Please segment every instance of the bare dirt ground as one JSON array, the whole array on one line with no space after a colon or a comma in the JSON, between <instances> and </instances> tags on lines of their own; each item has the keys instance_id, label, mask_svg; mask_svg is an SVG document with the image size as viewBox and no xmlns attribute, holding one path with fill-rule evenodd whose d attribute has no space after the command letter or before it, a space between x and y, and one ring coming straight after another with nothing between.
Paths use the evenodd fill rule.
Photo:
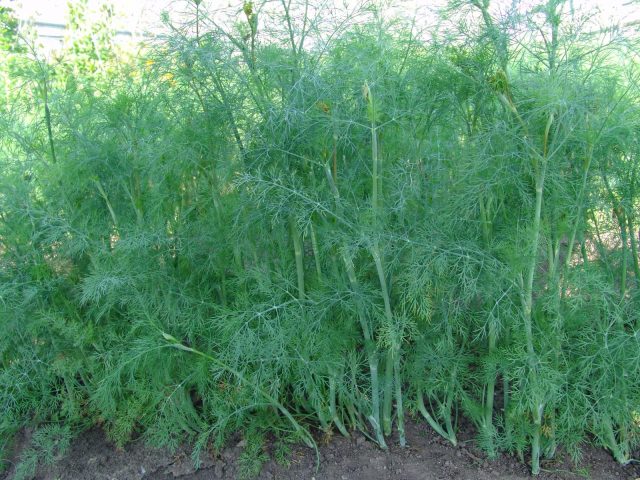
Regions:
<instances>
[{"instance_id":1,"label":"bare dirt ground","mask_svg":"<svg viewBox=\"0 0 640 480\"><path fill-rule=\"evenodd\" d=\"M389 452L384 452L358 434L349 439L337 436L326 442L320 442L320 465L316 471L316 453L305 447L292 447L288 468L271 460L264 463L258 479L309 480L453 480L526 479L531 478L527 467L513 457L502 455L492 461L476 448L469 432L463 433L459 447L453 447L435 434L425 424L410 422L407 426L407 448L401 448L391 440ZM152 480L174 480L237 479L239 470L238 461L244 444L239 436L228 448L216 455L205 455L200 470L194 470L187 448L174 453L147 447L141 442L132 442L123 450L116 449L99 429L92 429L75 439L66 455L54 465L40 468L35 478L39 480ZM621 466L604 450L587 447L580 465L574 465L566 459L543 463L543 471L538 478L546 480L557 479L611 479L640 480L640 465ZM10 470L1 479L8 480L13 477ZM19 444L26 445L25 434Z\"/></svg>"}]
</instances>

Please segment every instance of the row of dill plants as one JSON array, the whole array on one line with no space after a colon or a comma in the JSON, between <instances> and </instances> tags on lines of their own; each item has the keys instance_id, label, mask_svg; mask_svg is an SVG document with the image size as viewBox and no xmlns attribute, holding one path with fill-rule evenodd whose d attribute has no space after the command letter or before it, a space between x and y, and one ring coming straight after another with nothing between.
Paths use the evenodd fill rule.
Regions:
<instances>
[{"instance_id":1,"label":"row of dill plants","mask_svg":"<svg viewBox=\"0 0 640 480\"><path fill-rule=\"evenodd\" d=\"M582 446L592 442L607 448L619 463L628 464L639 437L640 391L638 208L640 113L633 36L623 29L604 29L559 0L501 13L485 0L452 1L435 28L422 29L370 3L350 11L285 0L280 3L247 3L221 10L196 0L179 22L165 15L166 34L136 59L69 63L40 60L34 51L13 52L12 88L3 106L0 187L0 393L2 446L8 449L10 435L26 424L41 426L32 450L48 458L75 432L99 423L119 446L139 434L154 445L174 447L185 440L194 443L194 462L204 448L218 449L238 430L258 445L269 431L284 445L301 440L314 448L318 432L348 436L359 430L385 450L390 442L406 445L406 414L419 418L454 445L463 420L475 426L478 445L491 455L514 453L537 474L542 460L566 451L578 462Z\"/></svg>"}]
</instances>

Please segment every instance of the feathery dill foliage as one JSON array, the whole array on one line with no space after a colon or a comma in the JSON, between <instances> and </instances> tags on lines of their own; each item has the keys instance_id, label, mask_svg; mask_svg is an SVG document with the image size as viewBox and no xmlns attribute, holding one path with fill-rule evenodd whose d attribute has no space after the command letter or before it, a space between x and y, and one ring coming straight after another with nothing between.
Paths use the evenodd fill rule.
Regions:
<instances>
[{"instance_id":1,"label":"feathery dill foliage","mask_svg":"<svg viewBox=\"0 0 640 480\"><path fill-rule=\"evenodd\" d=\"M120 446L138 432L155 445L175 446L186 439L195 445L194 461L203 448L220 448L232 432L243 431L251 438L242 471L253 475L264 459L261 446L266 432L276 432L283 442L301 440L313 446L309 430L364 431L384 449L394 428L403 446L405 412L415 413L454 445L461 416L476 424L479 444L489 453L514 452L538 473L541 460L563 449L579 459L581 445L594 440L625 464L638 443L640 410L639 221L638 217L640 110L635 38L618 29L602 29L571 11L569 2L547 0L527 12L498 16L487 1L457 0L443 14L442 28L430 36L370 5L353 12L335 12L333 25L314 2L250 3L215 12L204 2L193 2L188 24L164 18L170 34L135 63L95 57L82 41L80 64L46 63L25 50L2 48L15 62L3 101L0 183L0 396L2 441L26 424L43 425L40 443L65 442L64 436L98 422ZM32 468L41 446L35 445L24 469Z\"/></svg>"}]
</instances>

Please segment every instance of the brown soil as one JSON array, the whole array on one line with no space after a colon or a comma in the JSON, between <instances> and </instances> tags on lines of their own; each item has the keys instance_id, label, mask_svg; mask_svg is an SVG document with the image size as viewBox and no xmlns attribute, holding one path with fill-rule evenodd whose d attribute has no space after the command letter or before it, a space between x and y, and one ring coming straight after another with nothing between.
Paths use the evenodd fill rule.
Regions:
<instances>
[{"instance_id":1,"label":"brown soil","mask_svg":"<svg viewBox=\"0 0 640 480\"><path fill-rule=\"evenodd\" d=\"M460 479L477 480L500 479L511 480L531 478L527 467L513 457L502 455L490 462L475 446L469 435L463 435L459 447L453 447L436 435L425 424L410 422L407 426L407 448L401 448L392 441L388 452L382 451L358 433L350 439L336 436L320 445L320 466L316 472L316 454L306 447L293 447L288 468L269 460L264 465L257 479L362 480L447 480ZM199 470L195 471L187 449L172 453L147 447L141 442L132 442L123 450L119 450L107 440L100 429L92 429L75 439L66 455L53 466L40 468L35 478L39 480L148 480L157 480L238 479L238 459L245 443L238 440L218 455L206 455ZM640 466L636 464L624 467L616 463L605 450L587 447L580 465L576 466L565 460L544 463L539 479L619 479L640 480ZM12 479L10 470L5 476L0 478ZM22 449L27 444L23 434Z\"/></svg>"}]
</instances>

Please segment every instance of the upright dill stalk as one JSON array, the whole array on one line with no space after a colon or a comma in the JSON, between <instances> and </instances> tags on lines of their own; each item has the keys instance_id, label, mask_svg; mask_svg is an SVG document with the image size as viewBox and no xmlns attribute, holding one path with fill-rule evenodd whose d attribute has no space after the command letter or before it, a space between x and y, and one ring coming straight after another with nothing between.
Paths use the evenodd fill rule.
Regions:
<instances>
[{"instance_id":1,"label":"upright dill stalk","mask_svg":"<svg viewBox=\"0 0 640 480\"><path fill-rule=\"evenodd\" d=\"M323 275L321 262L320 251L315 227L314 227L313 218L309 224L309 230L314 258L316 271L317 279L321 281L323 279Z\"/></svg>"},{"instance_id":2,"label":"upright dill stalk","mask_svg":"<svg viewBox=\"0 0 640 480\"><path fill-rule=\"evenodd\" d=\"M373 217L374 227L379 231L383 226L380 217L383 209L382 192L382 179L383 175L378 143L377 107L375 98L366 80L363 86L363 95L367 105L367 111L370 122L371 138L372 186L371 208ZM402 394L401 379L397 374L400 370L400 347L395 341L388 345L385 360L382 419L384 435L391 435L393 399L395 395L398 408L402 408ZM392 311L390 293L378 239L376 238L371 243L369 249L374 262L382 296L384 307L385 320L389 329L393 329L394 321L394 316ZM398 418L401 446L405 445L403 414L399 413ZM393 387L395 382L396 386L395 393Z\"/></svg>"},{"instance_id":3,"label":"upright dill stalk","mask_svg":"<svg viewBox=\"0 0 640 480\"><path fill-rule=\"evenodd\" d=\"M371 386L371 411L368 418L374 430L378 444L384 449L386 446L381 420L379 376L378 369L379 361L378 354L373 335L369 323L362 306L358 303L357 307L359 323L364 337L365 349L369 366L369 375ZM353 293L357 293L359 289L359 285L352 259L348 253L347 245L343 244L341 255ZM330 190L333 196L338 215L342 217L342 206L339 192L333 180L331 169L327 164L325 167L325 176L330 187Z\"/></svg>"},{"instance_id":4,"label":"upright dill stalk","mask_svg":"<svg viewBox=\"0 0 640 480\"><path fill-rule=\"evenodd\" d=\"M290 234L293 243L296 269L296 273L298 289L298 298L302 301L305 297L305 288L304 267L303 248L301 236L296 225L295 221L292 216L289 221L290 227Z\"/></svg>"},{"instance_id":5,"label":"upright dill stalk","mask_svg":"<svg viewBox=\"0 0 640 480\"><path fill-rule=\"evenodd\" d=\"M538 263L538 252L541 227L542 207L548 158L548 150L550 130L554 120L554 114L550 112L544 132L542 152L540 156L535 154L532 160L535 174L535 207L530 244L529 258L530 258L522 300L527 352L529 356L529 367L534 377L538 367L534 345L533 322L533 288L535 273ZM542 420L544 409L544 403L542 399L534 399L533 417L534 425L534 430L532 442L531 461L532 474L537 475L540 471L540 440Z\"/></svg>"},{"instance_id":6,"label":"upright dill stalk","mask_svg":"<svg viewBox=\"0 0 640 480\"><path fill-rule=\"evenodd\" d=\"M367 115L370 122L371 142L372 187L371 200L371 206L374 213L374 218L377 218L381 207L381 188L382 184L380 159L378 149L378 136L376 116L377 114L377 106L367 81L365 81L362 88L363 96L367 106Z\"/></svg>"},{"instance_id":7,"label":"upright dill stalk","mask_svg":"<svg viewBox=\"0 0 640 480\"><path fill-rule=\"evenodd\" d=\"M490 370L483 393L483 400L484 410L482 424L488 443L488 450L492 455L494 452L493 439L495 435L493 422L495 389L498 372L498 368L494 361L489 361ZM490 251L493 234L492 221L494 198L490 192L479 199L480 217L483 241L486 249ZM498 331L497 319L493 313L501 299L498 299L492 308L487 320L487 355L491 360L496 353L498 336L497 329ZM505 386L505 395L508 391L508 386ZM507 404L503 409L507 410Z\"/></svg>"},{"instance_id":8,"label":"upright dill stalk","mask_svg":"<svg viewBox=\"0 0 640 480\"><path fill-rule=\"evenodd\" d=\"M44 120L46 128L49 151L52 163L57 163L57 157L54 139L50 96L51 90L50 67L45 60L41 59L35 45L21 35L19 35L22 42L28 46L37 74L36 76L38 81L36 89L41 93L44 113Z\"/></svg>"}]
</instances>

